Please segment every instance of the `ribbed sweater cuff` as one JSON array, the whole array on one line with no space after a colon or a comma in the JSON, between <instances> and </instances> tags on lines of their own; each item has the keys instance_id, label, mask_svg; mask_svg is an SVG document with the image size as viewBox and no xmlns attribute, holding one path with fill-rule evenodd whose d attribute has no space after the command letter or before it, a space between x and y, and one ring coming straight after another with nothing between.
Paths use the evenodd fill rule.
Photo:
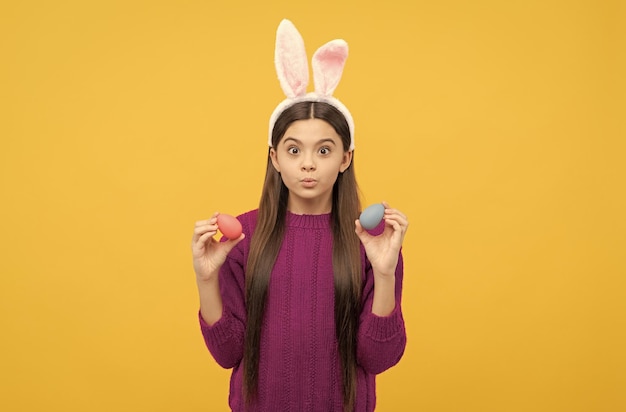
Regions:
<instances>
[{"instance_id":1,"label":"ribbed sweater cuff","mask_svg":"<svg viewBox=\"0 0 626 412\"><path fill-rule=\"evenodd\" d=\"M224 311L221 318L213 325L209 325L203 318L200 311L198 311L199 322L201 329L203 335L206 340L219 345L227 341L231 338L232 334L231 330L228 326L230 322L228 320L229 314Z\"/></svg>"},{"instance_id":2,"label":"ribbed sweater cuff","mask_svg":"<svg viewBox=\"0 0 626 412\"><path fill-rule=\"evenodd\" d=\"M399 335L404 333L404 323L399 304L396 303L396 305L392 313L387 316L383 317L370 313L365 319L362 327L364 327L365 335L375 341L382 342L386 342L394 339Z\"/></svg>"}]
</instances>

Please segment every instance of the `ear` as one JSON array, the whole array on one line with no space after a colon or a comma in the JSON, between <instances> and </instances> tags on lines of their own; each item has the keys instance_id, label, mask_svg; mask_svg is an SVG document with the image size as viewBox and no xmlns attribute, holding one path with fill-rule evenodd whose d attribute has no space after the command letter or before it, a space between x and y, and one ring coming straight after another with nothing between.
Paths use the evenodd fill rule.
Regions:
<instances>
[{"instance_id":1,"label":"ear","mask_svg":"<svg viewBox=\"0 0 626 412\"><path fill-rule=\"evenodd\" d=\"M316 93L323 96L331 96L340 81L345 63L348 55L348 45L344 40L338 39L329 42L318 49L315 53L312 60L315 88Z\"/></svg>"},{"instance_id":2,"label":"ear","mask_svg":"<svg viewBox=\"0 0 626 412\"><path fill-rule=\"evenodd\" d=\"M285 19L281 21L277 30L275 50L275 64L277 73L281 87L288 98L293 98L305 95L309 80L309 72L306 53L303 38L291 21Z\"/></svg>"},{"instance_id":3,"label":"ear","mask_svg":"<svg viewBox=\"0 0 626 412\"><path fill-rule=\"evenodd\" d=\"M348 152L344 152L342 162L340 166L340 172L343 173L350 166L353 154L353 151L346 151Z\"/></svg>"},{"instance_id":4,"label":"ear","mask_svg":"<svg viewBox=\"0 0 626 412\"><path fill-rule=\"evenodd\" d=\"M280 172L280 166L277 158L277 154L275 149L274 148L270 148L269 154L270 156L270 158L275 169L279 174Z\"/></svg>"}]
</instances>

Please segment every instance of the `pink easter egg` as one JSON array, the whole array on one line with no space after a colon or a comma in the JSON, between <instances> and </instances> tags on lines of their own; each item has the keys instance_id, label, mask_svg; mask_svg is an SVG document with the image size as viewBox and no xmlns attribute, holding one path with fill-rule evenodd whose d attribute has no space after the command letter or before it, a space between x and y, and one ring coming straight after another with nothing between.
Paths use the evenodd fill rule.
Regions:
<instances>
[{"instance_id":1,"label":"pink easter egg","mask_svg":"<svg viewBox=\"0 0 626 412\"><path fill-rule=\"evenodd\" d=\"M219 214L217 217L217 224L219 229L226 238L231 239L235 239L239 238L242 233L242 226L238 219L230 215L226 214Z\"/></svg>"}]
</instances>

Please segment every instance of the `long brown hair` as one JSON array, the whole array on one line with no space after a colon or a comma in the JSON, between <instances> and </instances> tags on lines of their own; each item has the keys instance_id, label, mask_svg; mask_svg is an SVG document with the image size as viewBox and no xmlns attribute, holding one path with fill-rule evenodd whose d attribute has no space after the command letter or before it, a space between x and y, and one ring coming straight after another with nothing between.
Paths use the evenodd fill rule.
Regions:
<instances>
[{"instance_id":1,"label":"long brown hair","mask_svg":"<svg viewBox=\"0 0 626 412\"><path fill-rule=\"evenodd\" d=\"M359 240L354 231L354 222L361 208L355 174L353 157L350 165L344 172L339 174L333 188L331 216L331 224L333 236L333 261L335 300L335 326L342 371L344 410L353 411L356 395L357 374L356 369L356 340L361 301L362 276ZM282 243L285 225L289 192L283 183L280 175L274 168L268 153L268 159L265 179L259 206L257 226L252 237L246 272L246 296L247 318L244 355L244 396L249 403L257 394L261 330L270 275ZM293 121L315 118L328 122L342 139L343 148L346 152L350 145L350 133L348 124L342 114L331 105L321 102L299 102L285 110L276 121L272 134L272 146L276 147Z\"/></svg>"}]
</instances>

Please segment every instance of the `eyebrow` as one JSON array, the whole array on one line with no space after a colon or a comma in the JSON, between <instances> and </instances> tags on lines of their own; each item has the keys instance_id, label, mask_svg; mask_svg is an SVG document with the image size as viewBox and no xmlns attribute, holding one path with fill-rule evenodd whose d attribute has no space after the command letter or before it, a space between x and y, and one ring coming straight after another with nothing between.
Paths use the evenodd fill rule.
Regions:
<instances>
[{"instance_id":1,"label":"eyebrow","mask_svg":"<svg viewBox=\"0 0 626 412\"><path fill-rule=\"evenodd\" d=\"M321 139L316 142L315 144L318 145L324 143L331 143L334 145L336 145L336 143L333 139L329 138L324 138L326 139ZM302 145L302 141L299 140L293 137L286 137L283 141L283 143L287 143L290 140L296 143L297 144Z\"/></svg>"}]
</instances>

